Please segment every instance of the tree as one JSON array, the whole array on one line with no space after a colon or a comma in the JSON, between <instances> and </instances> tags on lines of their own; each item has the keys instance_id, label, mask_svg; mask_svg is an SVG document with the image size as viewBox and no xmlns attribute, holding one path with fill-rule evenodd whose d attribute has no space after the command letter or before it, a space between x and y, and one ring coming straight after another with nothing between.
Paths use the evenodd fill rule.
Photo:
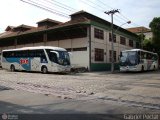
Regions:
<instances>
[{"instance_id":1,"label":"tree","mask_svg":"<svg viewBox=\"0 0 160 120\"><path fill-rule=\"evenodd\" d=\"M144 39L142 43L143 49L148 50L146 51L151 51L156 52L154 50L154 46L152 40L146 39Z\"/></svg>"},{"instance_id":2,"label":"tree","mask_svg":"<svg viewBox=\"0 0 160 120\"><path fill-rule=\"evenodd\" d=\"M152 32L153 32L153 44L158 47L160 46L160 17L156 17L150 22L149 27L150 27Z\"/></svg>"},{"instance_id":3,"label":"tree","mask_svg":"<svg viewBox=\"0 0 160 120\"><path fill-rule=\"evenodd\" d=\"M144 43L145 35L142 33L138 35L140 43L140 47L143 48L144 44L143 41Z\"/></svg>"}]
</instances>

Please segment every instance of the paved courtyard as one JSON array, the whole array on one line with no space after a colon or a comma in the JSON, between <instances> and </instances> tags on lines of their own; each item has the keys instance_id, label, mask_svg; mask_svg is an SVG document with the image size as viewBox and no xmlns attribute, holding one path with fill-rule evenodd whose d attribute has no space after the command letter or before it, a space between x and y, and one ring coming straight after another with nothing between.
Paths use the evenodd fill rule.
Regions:
<instances>
[{"instance_id":1,"label":"paved courtyard","mask_svg":"<svg viewBox=\"0 0 160 120\"><path fill-rule=\"evenodd\" d=\"M3 70L0 70L0 113L35 113L39 114L44 113L79 113L102 114L128 114L126 113L137 114L145 113L154 114L160 114L160 71L152 71L140 73L119 73L111 74L108 72L100 72L82 73L62 75L63 74L47 74L24 72L11 72Z\"/></svg>"}]
</instances>

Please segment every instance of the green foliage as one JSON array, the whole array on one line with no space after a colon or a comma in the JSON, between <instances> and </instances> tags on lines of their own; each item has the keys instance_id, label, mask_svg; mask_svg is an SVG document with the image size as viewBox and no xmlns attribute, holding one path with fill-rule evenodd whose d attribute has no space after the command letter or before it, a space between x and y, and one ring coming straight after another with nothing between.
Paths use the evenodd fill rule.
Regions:
<instances>
[{"instance_id":1,"label":"green foliage","mask_svg":"<svg viewBox=\"0 0 160 120\"><path fill-rule=\"evenodd\" d=\"M145 35L142 33L138 35L140 41L145 39Z\"/></svg>"},{"instance_id":2,"label":"green foliage","mask_svg":"<svg viewBox=\"0 0 160 120\"><path fill-rule=\"evenodd\" d=\"M145 39L144 39L142 43L143 49L144 49L148 51L154 51L154 45L152 41L153 40Z\"/></svg>"},{"instance_id":3,"label":"green foliage","mask_svg":"<svg viewBox=\"0 0 160 120\"><path fill-rule=\"evenodd\" d=\"M160 17L155 17L151 22L149 25L149 28L150 26L152 33L153 31L153 44L158 47L159 46L160 48Z\"/></svg>"}]
</instances>

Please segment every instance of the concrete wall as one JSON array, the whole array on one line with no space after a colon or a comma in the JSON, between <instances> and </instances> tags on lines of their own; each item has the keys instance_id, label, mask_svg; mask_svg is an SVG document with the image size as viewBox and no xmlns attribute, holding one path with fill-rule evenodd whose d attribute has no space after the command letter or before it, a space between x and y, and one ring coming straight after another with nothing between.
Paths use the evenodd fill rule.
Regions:
<instances>
[{"instance_id":1,"label":"concrete wall","mask_svg":"<svg viewBox=\"0 0 160 120\"><path fill-rule=\"evenodd\" d=\"M70 53L73 55L70 55L71 65L74 67L84 67L89 68L89 51L88 50L86 51L74 51Z\"/></svg>"}]
</instances>

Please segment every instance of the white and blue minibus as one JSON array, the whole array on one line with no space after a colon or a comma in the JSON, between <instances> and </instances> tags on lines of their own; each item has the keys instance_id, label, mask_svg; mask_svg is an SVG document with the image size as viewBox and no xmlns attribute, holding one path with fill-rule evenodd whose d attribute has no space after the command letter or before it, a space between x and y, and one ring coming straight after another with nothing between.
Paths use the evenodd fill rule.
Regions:
<instances>
[{"instance_id":1,"label":"white and blue minibus","mask_svg":"<svg viewBox=\"0 0 160 120\"><path fill-rule=\"evenodd\" d=\"M26 47L15 49L2 50L2 67L3 69L7 69L13 71L17 70L34 71L39 71L43 73L52 72L69 72L71 68L69 53L64 48L48 46L39 46L35 47Z\"/></svg>"}]
</instances>

